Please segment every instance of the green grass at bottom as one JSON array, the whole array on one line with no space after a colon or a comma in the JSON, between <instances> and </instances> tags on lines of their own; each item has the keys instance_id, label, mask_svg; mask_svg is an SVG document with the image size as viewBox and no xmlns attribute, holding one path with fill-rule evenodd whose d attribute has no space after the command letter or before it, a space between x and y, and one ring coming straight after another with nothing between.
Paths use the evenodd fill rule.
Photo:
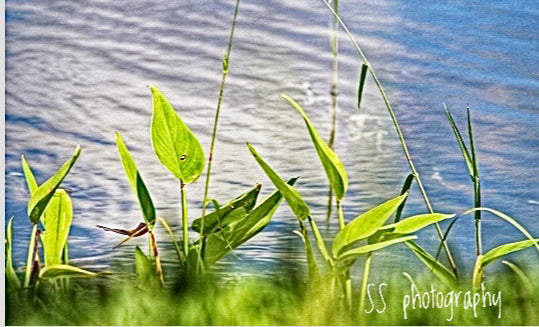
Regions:
<instances>
[{"instance_id":1,"label":"green grass at bottom","mask_svg":"<svg viewBox=\"0 0 539 327\"><path fill-rule=\"evenodd\" d=\"M227 281L209 277L202 281L177 283L164 289L149 289L137 285L134 278L87 280L71 280L69 289L62 291L52 291L54 285L42 284L38 294L21 291L6 293L6 324L11 325L535 325L539 323L537 287L533 291L523 285L510 273L500 273L487 279L483 294L480 289L477 294L463 286L457 299L458 290L445 288L436 280L425 277L416 278L419 290L412 290L411 284L403 275L395 275L383 284L371 284L364 308L371 313L359 313L358 296L355 292L351 310L345 306L340 295L331 292L328 283L310 284L295 275L285 275L279 279L247 277L242 279ZM489 293L491 301L501 294L501 317L499 304L489 303ZM469 290L471 307L465 308L467 296ZM406 311L404 305L407 297L409 301ZM479 301L473 311L474 300ZM486 301L483 307L483 295Z\"/></svg>"}]
</instances>

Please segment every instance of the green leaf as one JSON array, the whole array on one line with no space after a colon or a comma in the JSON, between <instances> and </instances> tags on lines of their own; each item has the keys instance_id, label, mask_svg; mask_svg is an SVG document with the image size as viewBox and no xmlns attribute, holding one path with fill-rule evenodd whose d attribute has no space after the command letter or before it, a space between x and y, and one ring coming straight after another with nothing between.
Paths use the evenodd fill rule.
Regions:
<instances>
[{"instance_id":1,"label":"green leaf","mask_svg":"<svg viewBox=\"0 0 539 327\"><path fill-rule=\"evenodd\" d=\"M205 160L203 150L200 144L194 135L181 119L162 93L156 87L151 86L153 101L153 114L151 130L152 141L155 152L161 163L175 175L180 180L184 183L192 183L202 174L205 164Z\"/></svg>"},{"instance_id":2,"label":"green leaf","mask_svg":"<svg viewBox=\"0 0 539 327\"><path fill-rule=\"evenodd\" d=\"M412 251L446 286L451 287L455 287L457 283L457 280L454 274L447 268L422 248L413 241L406 241L405 243Z\"/></svg>"},{"instance_id":3,"label":"green leaf","mask_svg":"<svg viewBox=\"0 0 539 327\"><path fill-rule=\"evenodd\" d=\"M36 224L44 211L55 192L62 182L79 156L81 151L80 145L77 145L75 152L72 158L67 161L57 172L57 173L35 190L32 195L28 205L28 215L32 223Z\"/></svg>"},{"instance_id":4,"label":"green leaf","mask_svg":"<svg viewBox=\"0 0 539 327\"><path fill-rule=\"evenodd\" d=\"M337 259L339 261L350 259L360 255L369 253L389 246L395 244L400 243L414 239L418 236L407 236L394 239L373 244L366 245L346 251L340 255Z\"/></svg>"},{"instance_id":5,"label":"green leaf","mask_svg":"<svg viewBox=\"0 0 539 327\"><path fill-rule=\"evenodd\" d=\"M39 278L54 278L73 277L86 278L97 277L99 274L70 265L59 264L57 265L53 265L44 267L40 272Z\"/></svg>"},{"instance_id":6,"label":"green leaf","mask_svg":"<svg viewBox=\"0 0 539 327\"><path fill-rule=\"evenodd\" d=\"M342 249L360 240L368 237L376 232L384 223L397 209L400 204L404 201L408 194L406 193L390 200L370 210L356 218L342 229L336 236L333 242L332 251L334 256L338 257Z\"/></svg>"},{"instance_id":7,"label":"green leaf","mask_svg":"<svg viewBox=\"0 0 539 327\"><path fill-rule=\"evenodd\" d=\"M481 266L484 267L493 262L510 253L525 249L535 244L539 241L539 238L534 240L527 240L509 243L502 245L492 249L485 254L484 254L481 262Z\"/></svg>"},{"instance_id":8,"label":"green leaf","mask_svg":"<svg viewBox=\"0 0 539 327\"><path fill-rule=\"evenodd\" d=\"M474 178L474 164L466 146L461 135L457 126L453 118L446 105L444 103L444 108L449 121L455 135L469 171L469 173L472 179Z\"/></svg>"},{"instance_id":9,"label":"green leaf","mask_svg":"<svg viewBox=\"0 0 539 327\"><path fill-rule=\"evenodd\" d=\"M244 208L240 208L239 211L243 211L245 214L243 218L228 225L219 232L211 233L207 238L205 244L203 258L208 267L232 250L246 242L257 234L266 227L281 202L283 197L279 191L275 191L249 213L247 214ZM298 178L293 178L286 183L293 185Z\"/></svg>"},{"instance_id":10,"label":"green leaf","mask_svg":"<svg viewBox=\"0 0 539 327\"><path fill-rule=\"evenodd\" d=\"M447 219L452 218L456 215L450 214L433 213L431 214L423 214L410 217L400 221L396 223L390 224L382 227L382 229L392 229L391 233L407 234L412 233L421 229L431 224Z\"/></svg>"},{"instance_id":11,"label":"green leaf","mask_svg":"<svg viewBox=\"0 0 539 327\"><path fill-rule=\"evenodd\" d=\"M402 187L400 195L402 195L409 192L412 183L414 179L414 175L413 174L409 174L405 180ZM402 212L406 203L406 198L400 205L397 210L395 214L395 216L394 223L398 222L401 218Z\"/></svg>"},{"instance_id":12,"label":"green leaf","mask_svg":"<svg viewBox=\"0 0 539 327\"><path fill-rule=\"evenodd\" d=\"M311 214L309 208L302 198L298 191L293 187L284 182L275 172L260 156L251 145L247 143L249 149L255 158L255 159L268 176L275 186L281 193L298 219L302 221Z\"/></svg>"},{"instance_id":13,"label":"green leaf","mask_svg":"<svg viewBox=\"0 0 539 327\"><path fill-rule=\"evenodd\" d=\"M261 184L258 184L250 190L242 194L227 204L212 212L203 217L198 218L193 221L191 228L200 234L201 230L202 222L204 222L203 236L207 235L219 228L219 224L228 225L227 217L233 209L243 207L244 207L248 213L255 206L257 198L261 188Z\"/></svg>"},{"instance_id":14,"label":"green leaf","mask_svg":"<svg viewBox=\"0 0 539 327\"><path fill-rule=\"evenodd\" d=\"M529 240L533 242L533 244L539 252L539 246L538 242L534 239L528 231L514 219L507 215L499 211L493 209L487 208L472 208L464 213L463 215L473 212L478 211L487 211L492 213L502 219L505 220L514 226L526 236Z\"/></svg>"},{"instance_id":15,"label":"green leaf","mask_svg":"<svg viewBox=\"0 0 539 327\"><path fill-rule=\"evenodd\" d=\"M156 221L156 214L154 205L148 190L139 172L131 155L120 134L116 131L115 136L118 149L125 172L132 190L137 198L143 213L143 215L147 225L151 228L153 227Z\"/></svg>"},{"instance_id":16,"label":"green leaf","mask_svg":"<svg viewBox=\"0 0 539 327\"><path fill-rule=\"evenodd\" d=\"M18 277L13 265L12 254L13 235L12 228L13 217L12 216L8 222L8 225L6 230L6 234L5 247L6 255L5 259L6 263L5 269L7 289L8 291L20 288L21 284L19 277Z\"/></svg>"},{"instance_id":17,"label":"green leaf","mask_svg":"<svg viewBox=\"0 0 539 327\"><path fill-rule=\"evenodd\" d=\"M44 256L46 266L54 265L63 263L62 256L62 252L67 244L69 231L71 226L73 211L71 199L65 190L61 189L57 189L42 217L42 223L45 231L41 234L41 238L43 246Z\"/></svg>"},{"instance_id":18,"label":"green leaf","mask_svg":"<svg viewBox=\"0 0 539 327\"><path fill-rule=\"evenodd\" d=\"M368 65L364 63L363 62L361 69L360 75L359 82L357 97L358 97L357 104L358 109L360 109L361 101L364 87L367 74L368 70Z\"/></svg>"},{"instance_id":19,"label":"green leaf","mask_svg":"<svg viewBox=\"0 0 539 327\"><path fill-rule=\"evenodd\" d=\"M26 181L31 195L37 190L38 186L34 176L30 167L24 156L21 156L22 165Z\"/></svg>"},{"instance_id":20,"label":"green leaf","mask_svg":"<svg viewBox=\"0 0 539 327\"><path fill-rule=\"evenodd\" d=\"M331 186L336 196L337 200L342 200L347 190L348 182L347 176L342 162L332 149L327 145L317 132L301 106L290 97L287 95L282 95L287 101L295 107L302 116L306 124L313 143L323 166Z\"/></svg>"},{"instance_id":21,"label":"green leaf","mask_svg":"<svg viewBox=\"0 0 539 327\"><path fill-rule=\"evenodd\" d=\"M148 257L144 253L139 246L135 246L135 267L138 281L139 285L146 287L155 288L159 288L159 280L156 271L153 267L152 263Z\"/></svg>"}]
</instances>

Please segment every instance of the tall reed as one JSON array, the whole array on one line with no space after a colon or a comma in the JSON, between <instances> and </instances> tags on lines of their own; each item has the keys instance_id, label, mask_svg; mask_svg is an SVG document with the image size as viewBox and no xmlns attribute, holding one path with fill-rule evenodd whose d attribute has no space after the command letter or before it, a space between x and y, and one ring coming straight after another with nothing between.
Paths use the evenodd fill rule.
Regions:
<instances>
[{"instance_id":1,"label":"tall reed","mask_svg":"<svg viewBox=\"0 0 539 327\"><path fill-rule=\"evenodd\" d=\"M212 137L208 159L208 163L207 167L203 201L202 213L202 217L205 216L208 199L209 183L210 183L211 171L213 159L213 153L216 140L217 130L219 118L224 92L226 82L226 78L228 74L229 70L229 62L232 46L234 34L237 18L239 8L240 0L237 0L236 3L231 28L228 44L227 50L223 58L223 71L218 100L215 116L213 128ZM204 223L202 220L201 229L203 235Z\"/></svg>"},{"instance_id":2,"label":"tall reed","mask_svg":"<svg viewBox=\"0 0 539 327\"><path fill-rule=\"evenodd\" d=\"M411 156L398 120L392 108L388 98L373 68L359 45L359 44L337 12L332 7L329 2L325 0L321 0L332 13L338 21L352 42L356 50L363 61L363 64L367 66L367 69L376 85L379 91L387 109L395 128L405 156L407 161L414 176L424 201L429 212L433 213L434 211L422 182ZM458 276L458 270L448 245L443 236L443 233L438 223L435 223L436 230L441 241L453 272Z\"/></svg>"}]
</instances>

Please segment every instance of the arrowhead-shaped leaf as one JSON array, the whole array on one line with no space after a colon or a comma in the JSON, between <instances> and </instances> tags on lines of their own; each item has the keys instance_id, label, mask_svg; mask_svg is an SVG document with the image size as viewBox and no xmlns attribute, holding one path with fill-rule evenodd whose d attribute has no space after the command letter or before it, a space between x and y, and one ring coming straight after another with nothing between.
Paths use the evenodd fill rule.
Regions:
<instances>
[{"instance_id":1,"label":"arrowhead-shaped leaf","mask_svg":"<svg viewBox=\"0 0 539 327\"><path fill-rule=\"evenodd\" d=\"M334 257L339 257L340 253L345 247L369 236L375 233L384 223L397 209L407 196L408 192L379 205L356 218L342 229L336 236L333 242L332 250Z\"/></svg>"},{"instance_id":2,"label":"arrowhead-shaped leaf","mask_svg":"<svg viewBox=\"0 0 539 327\"><path fill-rule=\"evenodd\" d=\"M306 124L313 143L323 166L330 184L338 200L342 200L347 190L348 182L346 173L344 166L339 158L335 153L325 142L320 136L309 119L302 107L290 97L286 95L282 95L286 100L295 107L302 116Z\"/></svg>"},{"instance_id":3,"label":"arrowhead-shaped leaf","mask_svg":"<svg viewBox=\"0 0 539 327\"><path fill-rule=\"evenodd\" d=\"M41 238L43 246L45 262L46 266L58 264L62 264L62 253L67 243L72 220L73 212L72 203L71 199L66 191L62 189L57 189L42 217L42 222L44 229Z\"/></svg>"},{"instance_id":4,"label":"arrowhead-shaped leaf","mask_svg":"<svg viewBox=\"0 0 539 327\"><path fill-rule=\"evenodd\" d=\"M28 216L32 223L36 224L55 193L56 190L60 185L76 161L80 154L81 150L80 146L77 145L75 152L72 158L67 161L57 172L57 173L35 190L32 195L28 205Z\"/></svg>"},{"instance_id":5,"label":"arrowhead-shaped leaf","mask_svg":"<svg viewBox=\"0 0 539 327\"><path fill-rule=\"evenodd\" d=\"M298 191L292 186L284 182L270 166L266 163L249 143L246 143L249 149L255 158L255 159L275 186L281 193L299 220L303 220L309 216L310 212L309 208L302 198Z\"/></svg>"},{"instance_id":6,"label":"arrowhead-shaped leaf","mask_svg":"<svg viewBox=\"0 0 539 327\"><path fill-rule=\"evenodd\" d=\"M185 183L192 183L201 175L204 169L205 161L203 150L200 144L194 135L181 119L171 105L160 91L156 87L151 86L153 101L153 113L151 131L152 140L154 149L157 156L163 165L173 173L177 178Z\"/></svg>"},{"instance_id":7,"label":"arrowhead-shaped leaf","mask_svg":"<svg viewBox=\"0 0 539 327\"><path fill-rule=\"evenodd\" d=\"M131 155L122 138L117 131L115 135L117 145L121 160L131 188L138 200L146 223L149 227L153 227L156 221L156 214L154 205L148 190L144 183L140 174Z\"/></svg>"}]
</instances>

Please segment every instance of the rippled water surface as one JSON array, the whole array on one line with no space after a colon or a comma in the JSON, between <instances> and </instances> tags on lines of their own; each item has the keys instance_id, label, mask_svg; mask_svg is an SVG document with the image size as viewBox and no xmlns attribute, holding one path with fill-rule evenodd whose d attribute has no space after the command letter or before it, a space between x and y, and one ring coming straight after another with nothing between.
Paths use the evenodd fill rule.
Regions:
<instances>
[{"instance_id":1,"label":"rippled water surface","mask_svg":"<svg viewBox=\"0 0 539 327\"><path fill-rule=\"evenodd\" d=\"M143 218L128 185L113 139L114 131L120 131L130 149L154 199L159 215L167 218L179 232L179 184L155 157L150 140L151 96L147 84L159 86L208 151L221 74L221 61L227 42L235 1L101 1L10 1L6 2L6 217L15 216L15 257L19 267L24 260L31 227L26 216L27 191L20 165L20 154L26 155L40 183L50 176L71 154L77 143L84 151L65 183L73 198L75 213L70 239L70 254L80 266L100 268L131 260L133 244L146 244L142 237L117 250L111 249L122 237L97 230L96 224L133 229ZM514 216L533 233L539 236L539 67L537 53L539 46L539 7L535 1L349 1L340 1L342 15L376 69L392 103L436 211L460 213L473 205L472 185L443 110L444 101L452 109L458 123L465 127L465 107L471 107L482 176L484 204ZM244 0L241 4L219 128L210 195L223 203L261 181L264 197L274 189L244 145L249 141L283 177L302 176L296 186L311 206L314 214L323 226L328 185L300 116L279 96L285 92L300 101L322 135L329 135L331 116L330 99L332 57L329 42L330 13L319 1ZM396 195L408 171L396 134L373 83L368 81L360 112L355 105L360 60L345 35L340 34L339 103L336 149L348 169L350 187L344 203L347 220L374 205ZM267 228L221 264L236 269L238 261L259 271L302 255L299 238L291 232L298 226L289 208L283 203ZM472 217L461 217L451 237L459 259L470 263L474 245ZM513 227L491 217L484 222L485 248L524 238ZM203 178L187 188L191 219L200 214ZM387 265L399 265L410 259L405 248L396 247L382 255ZM426 211L416 188L405 213L410 214ZM433 247L437 238L433 229L421 234L424 244ZM164 247L170 250L165 231L157 230ZM329 235L337 228L334 222L329 228Z\"/></svg>"}]
</instances>

